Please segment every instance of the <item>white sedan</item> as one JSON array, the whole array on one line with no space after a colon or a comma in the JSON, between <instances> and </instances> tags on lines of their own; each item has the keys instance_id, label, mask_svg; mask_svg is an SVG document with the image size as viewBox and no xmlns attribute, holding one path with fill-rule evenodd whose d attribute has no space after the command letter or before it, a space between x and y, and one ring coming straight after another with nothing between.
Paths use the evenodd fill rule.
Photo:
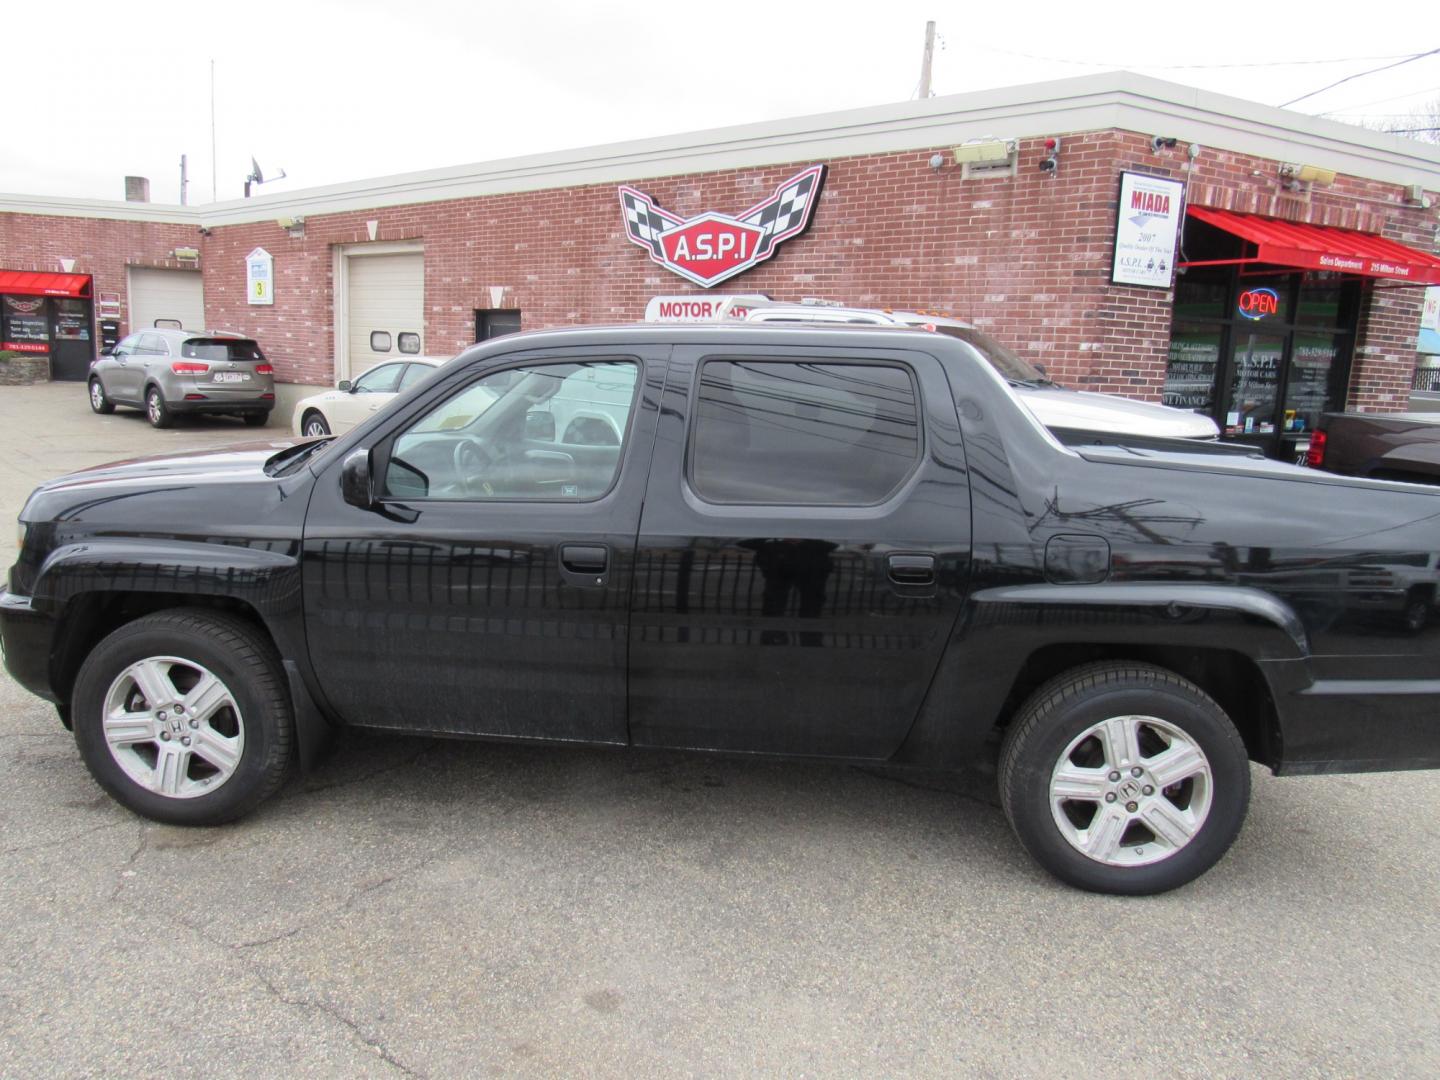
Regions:
<instances>
[{"instance_id":1,"label":"white sedan","mask_svg":"<svg viewBox=\"0 0 1440 1080\"><path fill-rule=\"evenodd\" d=\"M408 389L432 375L447 358L415 356L404 360L381 364L365 372L353 382L342 380L335 390L304 398L297 403L293 413L292 428L296 434L310 437L344 433L385 406L400 392Z\"/></svg>"}]
</instances>

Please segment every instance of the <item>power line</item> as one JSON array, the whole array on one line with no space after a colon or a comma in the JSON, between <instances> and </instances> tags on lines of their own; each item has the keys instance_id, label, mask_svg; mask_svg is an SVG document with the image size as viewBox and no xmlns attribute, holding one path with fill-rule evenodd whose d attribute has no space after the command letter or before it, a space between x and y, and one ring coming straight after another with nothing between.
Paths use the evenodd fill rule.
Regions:
<instances>
[{"instance_id":1,"label":"power line","mask_svg":"<svg viewBox=\"0 0 1440 1080\"><path fill-rule=\"evenodd\" d=\"M1440 47L1425 52L1412 55L1388 65L1353 74L1286 102L1278 107L1285 108L1311 97L1355 79L1407 64L1426 57L1440 53Z\"/></svg>"},{"instance_id":2,"label":"power line","mask_svg":"<svg viewBox=\"0 0 1440 1080\"><path fill-rule=\"evenodd\" d=\"M1147 70L1268 68L1273 67L1319 65L1377 60L1390 60L1409 57L1409 54L1398 54L1322 59L1233 63L1179 64L1170 63L1151 65L1127 62L1115 63L1088 61L1043 56L988 46L982 46L986 51L1025 58L1038 61L1107 69L1124 68Z\"/></svg>"},{"instance_id":3,"label":"power line","mask_svg":"<svg viewBox=\"0 0 1440 1080\"><path fill-rule=\"evenodd\" d=\"M1369 101L1352 106L1329 110L1315 115L1327 116L1369 107L1375 105L1388 103L1399 100L1427 95L1440 94L1440 87L1433 87L1427 89L1398 94L1379 99Z\"/></svg>"}]
</instances>

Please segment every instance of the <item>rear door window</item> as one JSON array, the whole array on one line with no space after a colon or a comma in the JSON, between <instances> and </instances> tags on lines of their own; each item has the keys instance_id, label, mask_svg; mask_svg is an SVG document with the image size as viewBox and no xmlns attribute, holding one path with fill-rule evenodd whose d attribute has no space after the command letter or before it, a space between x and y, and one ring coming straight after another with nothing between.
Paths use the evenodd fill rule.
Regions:
<instances>
[{"instance_id":1,"label":"rear door window","mask_svg":"<svg viewBox=\"0 0 1440 1080\"><path fill-rule=\"evenodd\" d=\"M399 384L399 390L403 392L423 381L434 373L436 369L426 364L412 364L406 367Z\"/></svg>"},{"instance_id":2,"label":"rear door window","mask_svg":"<svg viewBox=\"0 0 1440 1080\"><path fill-rule=\"evenodd\" d=\"M913 471L920 458L918 397L911 372L899 364L721 359L706 361L701 368L688 465L690 485L703 500L725 504L832 505L872 506L887 499Z\"/></svg>"},{"instance_id":3,"label":"rear door window","mask_svg":"<svg viewBox=\"0 0 1440 1080\"><path fill-rule=\"evenodd\" d=\"M138 346L135 351L139 354L148 355L168 355L168 349L163 337L159 334L145 333L140 335Z\"/></svg>"}]
</instances>

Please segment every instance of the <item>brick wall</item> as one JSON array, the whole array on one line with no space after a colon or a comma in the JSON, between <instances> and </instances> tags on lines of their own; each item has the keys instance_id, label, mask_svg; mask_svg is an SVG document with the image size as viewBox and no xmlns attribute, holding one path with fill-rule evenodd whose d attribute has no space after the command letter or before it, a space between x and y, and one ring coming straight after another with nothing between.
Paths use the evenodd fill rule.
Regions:
<instances>
[{"instance_id":1,"label":"brick wall","mask_svg":"<svg viewBox=\"0 0 1440 1080\"><path fill-rule=\"evenodd\" d=\"M198 247L202 239L196 226L189 225L5 213L0 213L0 269L62 272L60 259L75 259L73 273L93 275L92 294L97 297L102 293L119 294L122 305L122 332L129 333L129 320L126 267L130 265L193 270L196 264L170 259L170 253L177 247Z\"/></svg>"},{"instance_id":2,"label":"brick wall","mask_svg":"<svg viewBox=\"0 0 1440 1080\"><path fill-rule=\"evenodd\" d=\"M962 180L958 167L927 164L935 149L828 161L830 172L809 233L785 242L771 261L720 286L717 291L767 292L779 300L821 295L863 305L932 308L970 319L1066 383L1158 401L1164 378L1173 292L1108 283L1120 171L1131 170L1186 180L1191 203L1372 231L1430 250L1434 244L1434 215L1399 205L1398 187L1346 177L1298 197L1280 190L1278 162L1206 148L1191 165L1184 145L1154 153L1147 134L1105 131L1063 137L1058 171L1042 174L1043 139L1022 140L1016 177ZM199 243L210 326L256 336L286 382L327 383L333 379L334 247L368 242L367 221L378 221L376 241L421 241L425 249L425 351L443 355L472 342L475 309L492 307L491 289L502 289L500 307L521 309L524 328L639 319L650 296L704 292L650 261L625 235L615 185L607 184L307 217L303 238L293 238L274 221L222 227L201 238L194 228L0 214L0 267L56 269L61 256L76 258L76 271L96 274L96 290L124 292L125 262L162 266L174 245ZM1355 404L1376 410L1405 406L1421 290L1381 290L1364 312L1353 386ZM811 160L787 165L647 180L636 185L682 217L708 210L736 213L768 195L778 183ZM258 245L274 255L276 302L272 308L246 304L243 257Z\"/></svg>"}]
</instances>

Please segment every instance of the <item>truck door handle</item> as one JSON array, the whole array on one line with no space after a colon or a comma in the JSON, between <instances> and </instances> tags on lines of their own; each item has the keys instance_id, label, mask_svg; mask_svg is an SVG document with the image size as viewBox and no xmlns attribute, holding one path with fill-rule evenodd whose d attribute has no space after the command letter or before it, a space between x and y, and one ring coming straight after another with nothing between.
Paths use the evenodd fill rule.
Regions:
<instances>
[{"instance_id":1,"label":"truck door handle","mask_svg":"<svg viewBox=\"0 0 1440 1080\"><path fill-rule=\"evenodd\" d=\"M893 583L903 585L930 585L935 583L935 558L931 555L889 555L888 560L889 576Z\"/></svg>"},{"instance_id":2,"label":"truck door handle","mask_svg":"<svg viewBox=\"0 0 1440 1080\"><path fill-rule=\"evenodd\" d=\"M560 556L563 568L573 573L594 575L603 574L608 566L608 549L601 545L565 544L561 548Z\"/></svg>"}]
</instances>

